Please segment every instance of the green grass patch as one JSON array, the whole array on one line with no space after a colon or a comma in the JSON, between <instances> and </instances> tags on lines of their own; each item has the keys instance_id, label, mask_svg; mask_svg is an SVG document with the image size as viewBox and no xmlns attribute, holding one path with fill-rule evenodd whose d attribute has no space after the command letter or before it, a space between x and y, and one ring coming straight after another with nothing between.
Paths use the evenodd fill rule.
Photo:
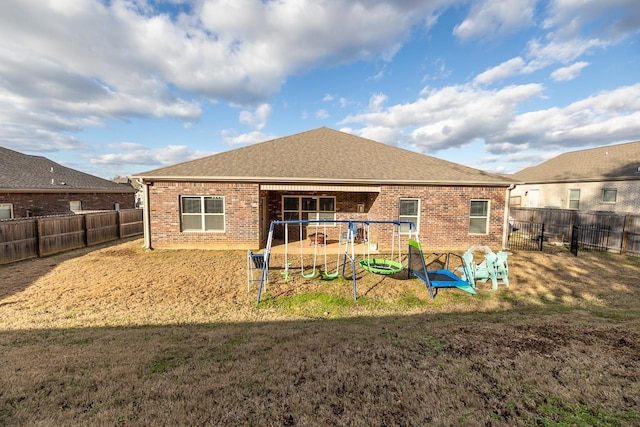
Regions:
<instances>
[{"instance_id":1,"label":"green grass patch","mask_svg":"<svg viewBox=\"0 0 640 427\"><path fill-rule=\"evenodd\" d=\"M364 295L360 296L354 301L352 297L337 296L330 290L326 291L301 293L290 296L275 297L265 292L257 308L264 309L275 309L287 314L293 314L302 315L314 318L321 317L341 317L348 316L355 309L363 309L369 312L386 312L390 310L402 312L433 304L432 300L424 300L412 294L404 296L394 300L386 301L370 298Z\"/></svg>"},{"instance_id":2,"label":"green grass patch","mask_svg":"<svg viewBox=\"0 0 640 427\"><path fill-rule=\"evenodd\" d=\"M604 319L615 320L623 320L628 318L630 314L626 313L612 310L591 310L591 314L595 317Z\"/></svg>"},{"instance_id":3,"label":"green grass patch","mask_svg":"<svg viewBox=\"0 0 640 427\"><path fill-rule=\"evenodd\" d=\"M592 426L597 427L622 426L637 424L640 419L640 413L630 410L618 412L609 412L597 406L590 406L579 404L568 404L558 399L551 399L546 403L537 407L541 415L536 421L537 425L542 425L546 427Z\"/></svg>"},{"instance_id":4,"label":"green grass patch","mask_svg":"<svg viewBox=\"0 0 640 427\"><path fill-rule=\"evenodd\" d=\"M262 308L272 308L293 314L297 314L312 317L324 317L344 314L350 308L354 306L355 302L353 299L341 297L324 292L313 292L309 293L302 293L290 296L286 296L275 298L270 295L265 295L257 307Z\"/></svg>"},{"instance_id":5,"label":"green grass patch","mask_svg":"<svg viewBox=\"0 0 640 427\"><path fill-rule=\"evenodd\" d=\"M409 309L426 306L430 302L425 300L421 299L414 295L409 295L399 299L395 304L398 308L405 309Z\"/></svg>"},{"instance_id":6,"label":"green grass patch","mask_svg":"<svg viewBox=\"0 0 640 427\"><path fill-rule=\"evenodd\" d=\"M149 378L154 375L166 373L177 367L181 366L187 363L191 358L191 354L184 354L177 350L167 350L163 356L152 360L145 365L144 372L144 377Z\"/></svg>"}]
</instances>

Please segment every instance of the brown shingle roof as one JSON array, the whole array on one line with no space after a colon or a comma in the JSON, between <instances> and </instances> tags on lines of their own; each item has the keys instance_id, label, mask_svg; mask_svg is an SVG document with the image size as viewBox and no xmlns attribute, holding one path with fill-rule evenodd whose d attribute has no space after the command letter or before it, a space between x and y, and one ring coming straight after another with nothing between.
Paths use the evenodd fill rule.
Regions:
<instances>
[{"instance_id":1,"label":"brown shingle roof","mask_svg":"<svg viewBox=\"0 0 640 427\"><path fill-rule=\"evenodd\" d=\"M640 142L627 143L564 153L537 166L526 168L512 176L525 183L539 183L562 182L640 179Z\"/></svg>"},{"instance_id":2,"label":"brown shingle roof","mask_svg":"<svg viewBox=\"0 0 640 427\"><path fill-rule=\"evenodd\" d=\"M63 166L44 157L27 155L0 146L0 189L40 192L72 192L77 191L88 192L107 192L112 193L116 192L127 193L136 191L129 185L120 184L72 169Z\"/></svg>"},{"instance_id":3,"label":"brown shingle roof","mask_svg":"<svg viewBox=\"0 0 640 427\"><path fill-rule=\"evenodd\" d=\"M135 175L150 180L208 180L304 183L400 183L508 185L513 181L509 178L449 162L324 127L187 162Z\"/></svg>"}]
</instances>

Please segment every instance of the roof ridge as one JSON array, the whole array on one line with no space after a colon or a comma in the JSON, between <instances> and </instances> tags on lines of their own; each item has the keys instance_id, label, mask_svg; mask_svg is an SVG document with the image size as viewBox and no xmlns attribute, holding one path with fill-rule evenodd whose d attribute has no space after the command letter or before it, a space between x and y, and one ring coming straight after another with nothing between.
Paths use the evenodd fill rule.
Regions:
<instances>
[{"instance_id":1,"label":"roof ridge","mask_svg":"<svg viewBox=\"0 0 640 427\"><path fill-rule=\"evenodd\" d=\"M196 179L225 180L236 179L262 181L302 182L306 179L310 182L324 181L339 182L430 182L491 182L501 185L507 185L514 181L507 177L483 171L393 145L388 144L324 126L314 129L273 139L134 175L139 178L170 179Z\"/></svg>"}]
</instances>

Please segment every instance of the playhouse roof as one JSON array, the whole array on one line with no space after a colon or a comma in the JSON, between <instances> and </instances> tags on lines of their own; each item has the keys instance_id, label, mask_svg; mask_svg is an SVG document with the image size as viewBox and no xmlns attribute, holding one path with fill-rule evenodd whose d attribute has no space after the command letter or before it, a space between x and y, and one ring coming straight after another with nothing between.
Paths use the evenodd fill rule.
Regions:
<instances>
[{"instance_id":1,"label":"playhouse roof","mask_svg":"<svg viewBox=\"0 0 640 427\"><path fill-rule=\"evenodd\" d=\"M564 153L555 157L536 166L526 168L512 176L522 182L533 183L573 182L586 181L602 181L640 179L640 142L625 143Z\"/></svg>"},{"instance_id":2,"label":"playhouse roof","mask_svg":"<svg viewBox=\"0 0 640 427\"><path fill-rule=\"evenodd\" d=\"M138 174L134 177L152 181L206 181L304 183L361 184L439 184L507 186L515 181L507 177L479 170L331 129L323 127L312 130L256 144L198 159Z\"/></svg>"}]
</instances>

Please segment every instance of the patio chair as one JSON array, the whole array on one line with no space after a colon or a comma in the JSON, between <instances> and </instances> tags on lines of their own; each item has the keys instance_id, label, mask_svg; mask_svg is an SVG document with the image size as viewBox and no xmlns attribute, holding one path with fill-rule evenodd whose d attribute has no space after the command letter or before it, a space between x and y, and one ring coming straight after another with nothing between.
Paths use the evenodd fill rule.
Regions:
<instances>
[{"instance_id":1,"label":"patio chair","mask_svg":"<svg viewBox=\"0 0 640 427\"><path fill-rule=\"evenodd\" d=\"M475 281L476 277L475 273L477 267L473 259L473 253L468 251L462 255L462 259L465 266L465 268L461 270L463 280L467 281L470 285L475 287ZM467 276L466 272L468 271L469 277L465 277Z\"/></svg>"},{"instance_id":2,"label":"patio chair","mask_svg":"<svg viewBox=\"0 0 640 427\"><path fill-rule=\"evenodd\" d=\"M508 253L504 251L499 251L496 255L495 267L496 277L496 283L497 281L496 287L497 289L497 284L503 284L509 287L508 272L508 262L507 264Z\"/></svg>"},{"instance_id":3,"label":"patio chair","mask_svg":"<svg viewBox=\"0 0 640 427\"><path fill-rule=\"evenodd\" d=\"M493 252L485 252L485 259L481 263L477 265L475 272L475 280L480 280L485 283L487 280L491 280L492 284L492 289L497 289L498 284L497 281L495 265L497 259L497 255Z\"/></svg>"}]
</instances>

